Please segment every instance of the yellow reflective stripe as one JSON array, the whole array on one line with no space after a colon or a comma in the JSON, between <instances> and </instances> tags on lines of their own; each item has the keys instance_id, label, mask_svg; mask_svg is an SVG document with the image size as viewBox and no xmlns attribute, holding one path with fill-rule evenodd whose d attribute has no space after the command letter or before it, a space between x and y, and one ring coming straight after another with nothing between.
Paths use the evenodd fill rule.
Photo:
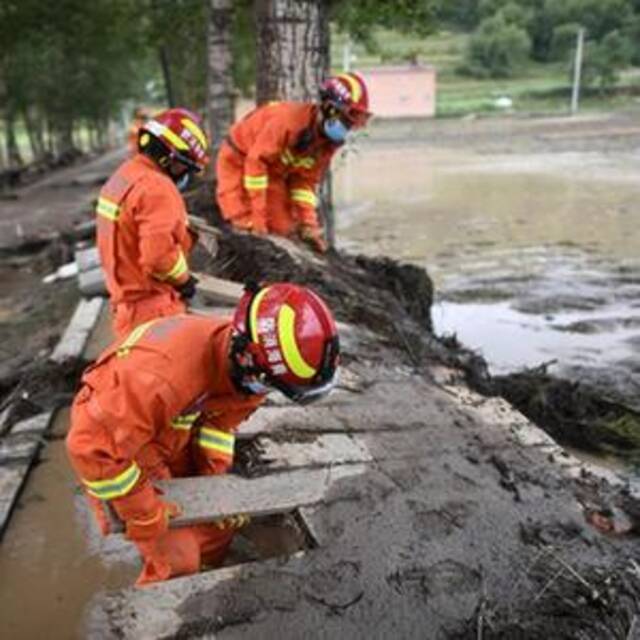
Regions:
<instances>
[{"instance_id":1,"label":"yellow reflective stripe","mask_svg":"<svg viewBox=\"0 0 640 640\"><path fill-rule=\"evenodd\" d=\"M293 201L308 204L314 208L317 204L317 199L314 192L312 190L304 189L292 189L290 192L291 198Z\"/></svg>"},{"instance_id":2,"label":"yellow reflective stripe","mask_svg":"<svg viewBox=\"0 0 640 640\"><path fill-rule=\"evenodd\" d=\"M90 494L102 500L108 500L124 496L133 488L141 474L141 470L134 461L127 469L114 478L96 481L91 481L84 479L81 479Z\"/></svg>"},{"instance_id":3,"label":"yellow reflective stripe","mask_svg":"<svg viewBox=\"0 0 640 640\"><path fill-rule=\"evenodd\" d=\"M188 143L178 136L170 129L156 120L151 120L145 123L144 128L157 137L164 137L172 143L174 147L180 150L188 150L189 148Z\"/></svg>"},{"instance_id":4,"label":"yellow reflective stripe","mask_svg":"<svg viewBox=\"0 0 640 640\"><path fill-rule=\"evenodd\" d=\"M178 416L171 421L171 425L174 429L181 430L190 430L195 422L199 417L201 412L197 412L192 414L186 414Z\"/></svg>"},{"instance_id":5,"label":"yellow reflective stripe","mask_svg":"<svg viewBox=\"0 0 640 640\"><path fill-rule=\"evenodd\" d=\"M99 197L96 210L96 213L112 221L117 221L119 216L120 208L118 204L107 199L103 197Z\"/></svg>"},{"instance_id":6,"label":"yellow reflective stripe","mask_svg":"<svg viewBox=\"0 0 640 640\"><path fill-rule=\"evenodd\" d=\"M245 175L243 181L245 188L249 190L257 190L266 189L268 186L268 176L266 174L258 176L251 176Z\"/></svg>"},{"instance_id":7,"label":"yellow reflective stripe","mask_svg":"<svg viewBox=\"0 0 640 640\"><path fill-rule=\"evenodd\" d=\"M235 440L235 435L216 429L202 428L199 433L198 442L199 446L208 449L213 450L228 456L232 457L234 452Z\"/></svg>"},{"instance_id":8,"label":"yellow reflective stripe","mask_svg":"<svg viewBox=\"0 0 640 640\"><path fill-rule=\"evenodd\" d=\"M179 251L178 257L174 265L171 270L163 274L154 274L155 277L160 280L175 280L179 278L183 275L188 272L188 267L187 262L182 250Z\"/></svg>"},{"instance_id":9,"label":"yellow reflective stripe","mask_svg":"<svg viewBox=\"0 0 640 640\"><path fill-rule=\"evenodd\" d=\"M357 102L360 100L362 91L361 86L357 79L351 74L341 74L336 77L343 80L348 83L351 89L351 98L353 102Z\"/></svg>"},{"instance_id":10,"label":"yellow reflective stripe","mask_svg":"<svg viewBox=\"0 0 640 640\"><path fill-rule=\"evenodd\" d=\"M206 150L208 145L206 137L202 130L191 120L187 118L185 118L180 121L197 139L204 149Z\"/></svg>"},{"instance_id":11,"label":"yellow reflective stripe","mask_svg":"<svg viewBox=\"0 0 640 640\"><path fill-rule=\"evenodd\" d=\"M303 358L298 347L295 336L295 311L291 306L284 304L278 315L278 334L280 346L286 363L291 371L299 378L312 378L317 371L307 363Z\"/></svg>"},{"instance_id":12,"label":"yellow reflective stripe","mask_svg":"<svg viewBox=\"0 0 640 640\"><path fill-rule=\"evenodd\" d=\"M153 319L136 327L120 345L116 352L117 357L124 357L128 355L132 346L139 341L145 332L157 319Z\"/></svg>"},{"instance_id":13,"label":"yellow reflective stripe","mask_svg":"<svg viewBox=\"0 0 640 640\"><path fill-rule=\"evenodd\" d=\"M251 335L253 342L258 343L258 336L257 317L258 309L263 298L269 290L269 287L265 287L254 297L251 304L250 313L250 319Z\"/></svg>"},{"instance_id":14,"label":"yellow reflective stripe","mask_svg":"<svg viewBox=\"0 0 640 640\"><path fill-rule=\"evenodd\" d=\"M280 159L284 165L290 165L297 168L301 167L309 169L315 165L315 159L310 156L305 156L297 157L292 154L288 148L281 154Z\"/></svg>"}]
</instances>

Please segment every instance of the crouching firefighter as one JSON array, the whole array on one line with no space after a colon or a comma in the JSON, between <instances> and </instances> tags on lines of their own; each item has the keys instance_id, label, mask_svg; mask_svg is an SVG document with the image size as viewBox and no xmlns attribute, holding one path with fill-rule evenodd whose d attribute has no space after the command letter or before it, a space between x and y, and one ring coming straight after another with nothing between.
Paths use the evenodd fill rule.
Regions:
<instances>
[{"instance_id":1,"label":"crouching firefighter","mask_svg":"<svg viewBox=\"0 0 640 640\"><path fill-rule=\"evenodd\" d=\"M232 319L185 315L156 319L140 325L124 339L111 346L84 374L72 407L71 426L66 442L69 460L82 485L103 534L110 532L109 508L124 524L126 537L135 543L144 562L137 586L197 572L202 565L219 566L236 530L247 519L238 517L201 525L170 529L170 520L181 512L180 506L164 499L155 482L175 477L225 474L231 467L234 455L234 431L261 404L270 390L276 389L295 402L308 403L326 395L333 386L339 358L339 344L335 322L326 304L311 290L292 284L281 283L246 290Z\"/></svg>"},{"instance_id":2,"label":"crouching firefighter","mask_svg":"<svg viewBox=\"0 0 640 640\"><path fill-rule=\"evenodd\" d=\"M317 252L324 253L328 247L318 219L316 191L335 153L344 143L350 130L364 127L369 117L367 88L361 76L355 73L345 73L328 79L320 86L318 103L276 102L258 107L232 126L217 158L217 200L223 216L234 227L258 234L270 233L300 239Z\"/></svg>"},{"instance_id":3,"label":"crouching firefighter","mask_svg":"<svg viewBox=\"0 0 640 640\"><path fill-rule=\"evenodd\" d=\"M207 139L202 129L198 116L184 109L168 109L140 125L138 137L138 153L119 167L100 191L97 207L97 243L113 310L113 329L117 338L123 338L136 326L153 318L186 312L185 300L194 295L196 280L190 273L187 259L197 235L188 228L187 212L180 191L186 187L193 174L203 170L207 162Z\"/></svg>"}]
</instances>

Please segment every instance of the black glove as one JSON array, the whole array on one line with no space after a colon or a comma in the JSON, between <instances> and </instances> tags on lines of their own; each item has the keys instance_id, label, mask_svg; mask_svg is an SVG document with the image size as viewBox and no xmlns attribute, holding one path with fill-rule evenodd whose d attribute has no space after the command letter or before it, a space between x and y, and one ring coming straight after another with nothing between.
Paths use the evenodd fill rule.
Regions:
<instances>
[{"instance_id":1,"label":"black glove","mask_svg":"<svg viewBox=\"0 0 640 640\"><path fill-rule=\"evenodd\" d=\"M198 280L193 275L189 275L189 279L180 285L175 285L175 289L179 292L180 296L184 300L190 300L195 295L196 291L196 287Z\"/></svg>"}]
</instances>

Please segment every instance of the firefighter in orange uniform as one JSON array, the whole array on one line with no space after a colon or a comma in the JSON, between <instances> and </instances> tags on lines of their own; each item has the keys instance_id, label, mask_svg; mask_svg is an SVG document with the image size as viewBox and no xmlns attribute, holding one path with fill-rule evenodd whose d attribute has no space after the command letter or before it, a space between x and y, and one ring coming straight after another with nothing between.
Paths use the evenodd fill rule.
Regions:
<instances>
[{"instance_id":1,"label":"firefighter in orange uniform","mask_svg":"<svg viewBox=\"0 0 640 640\"><path fill-rule=\"evenodd\" d=\"M196 281L189 271L187 257L197 237L188 227L186 208L180 191L186 187L193 173L201 171L206 165L208 144L198 117L185 109L168 110L145 122L139 132L138 145L139 153L122 164L102 188L97 205L97 243L114 314L114 332L118 338L125 336L136 326L155 317L183 313L186 309L185 300L194 295Z\"/></svg>"},{"instance_id":2,"label":"firefighter in orange uniform","mask_svg":"<svg viewBox=\"0 0 640 640\"><path fill-rule=\"evenodd\" d=\"M223 474L231 467L234 453L234 430L262 403L269 389L277 389L295 402L308 403L327 394L332 387L340 353L335 321L325 303L314 292L294 284L282 283L246 289L232 320L183 314L149 321L104 352L93 366L84 373L80 390L73 401L70 430L66 440L68 455L104 534L109 533L109 521L104 510L110 507L125 524L125 535L136 544L145 562L137 586L199 571L201 565L216 566L221 562L237 527L246 522L246 517L231 517L215 523L169 529L169 520L180 513L180 506L164 499L155 486L155 481L174 477Z\"/></svg>"},{"instance_id":3,"label":"firefighter in orange uniform","mask_svg":"<svg viewBox=\"0 0 640 640\"><path fill-rule=\"evenodd\" d=\"M321 85L319 104L287 102L270 103L257 108L232 126L217 158L217 200L223 216L233 226L260 234L271 233L292 237L297 236L319 253L326 252L327 245L318 221L316 190L334 154L344 142L349 131L364 126L369 118L367 88L361 76L355 73L345 73L329 79Z\"/></svg>"}]
</instances>

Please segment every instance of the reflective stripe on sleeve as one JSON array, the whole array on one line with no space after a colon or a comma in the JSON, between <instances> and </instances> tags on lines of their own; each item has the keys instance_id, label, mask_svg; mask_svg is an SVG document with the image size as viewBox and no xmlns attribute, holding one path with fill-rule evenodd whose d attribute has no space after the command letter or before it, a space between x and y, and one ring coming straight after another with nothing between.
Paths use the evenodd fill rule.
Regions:
<instances>
[{"instance_id":1,"label":"reflective stripe on sleeve","mask_svg":"<svg viewBox=\"0 0 640 640\"><path fill-rule=\"evenodd\" d=\"M174 429L181 430L190 430L195 422L199 417L201 412L197 412L190 414L186 414L178 416L171 421L171 425Z\"/></svg>"},{"instance_id":2,"label":"reflective stripe on sleeve","mask_svg":"<svg viewBox=\"0 0 640 640\"><path fill-rule=\"evenodd\" d=\"M231 458L233 457L235 442L235 437L233 434L220 430L202 427L199 432L198 443L203 448L214 451L224 456Z\"/></svg>"},{"instance_id":3,"label":"reflective stripe on sleeve","mask_svg":"<svg viewBox=\"0 0 640 640\"><path fill-rule=\"evenodd\" d=\"M311 169L315 164L316 160L311 156L294 156L289 149L285 149L285 150L280 157L281 162L286 166L290 166L297 168Z\"/></svg>"},{"instance_id":4,"label":"reflective stripe on sleeve","mask_svg":"<svg viewBox=\"0 0 640 640\"><path fill-rule=\"evenodd\" d=\"M99 197L96 209L96 213L101 216L111 221L116 222L119 216L120 208L118 204L109 200L104 197Z\"/></svg>"},{"instance_id":5,"label":"reflective stripe on sleeve","mask_svg":"<svg viewBox=\"0 0 640 640\"><path fill-rule=\"evenodd\" d=\"M268 185L268 175L264 174L265 175L253 176L245 175L243 181L245 189L250 190L260 190L267 189Z\"/></svg>"},{"instance_id":6,"label":"reflective stripe on sleeve","mask_svg":"<svg viewBox=\"0 0 640 640\"><path fill-rule=\"evenodd\" d=\"M306 189L292 189L290 192L291 198L294 202L298 202L304 204L306 204L312 207L317 207L317 198L315 194L312 190Z\"/></svg>"},{"instance_id":7,"label":"reflective stripe on sleeve","mask_svg":"<svg viewBox=\"0 0 640 640\"><path fill-rule=\"evenodd\" d=\"M159 273L155 273L153 276L162 281L169 280L178 280L182 276L188 272L188 265L186 259L182 250L179 250L178 258L172 268L167 272L163 274Z\"/></svg>"},{"instance_id":8,"label":"reflective stripe on sleeve","mask_svg":"<svg viewBox=\"0 0 640 640\"><path fill-rule=\"evenodd\" d=\"M95 481L91 481L84 479L82 481L90 494L99 499L104 500L108 500L124 496L130 492L137 482L141 474L141 470L134 461L126 470L113 478Z\"/></svg>"}]
</instances>

